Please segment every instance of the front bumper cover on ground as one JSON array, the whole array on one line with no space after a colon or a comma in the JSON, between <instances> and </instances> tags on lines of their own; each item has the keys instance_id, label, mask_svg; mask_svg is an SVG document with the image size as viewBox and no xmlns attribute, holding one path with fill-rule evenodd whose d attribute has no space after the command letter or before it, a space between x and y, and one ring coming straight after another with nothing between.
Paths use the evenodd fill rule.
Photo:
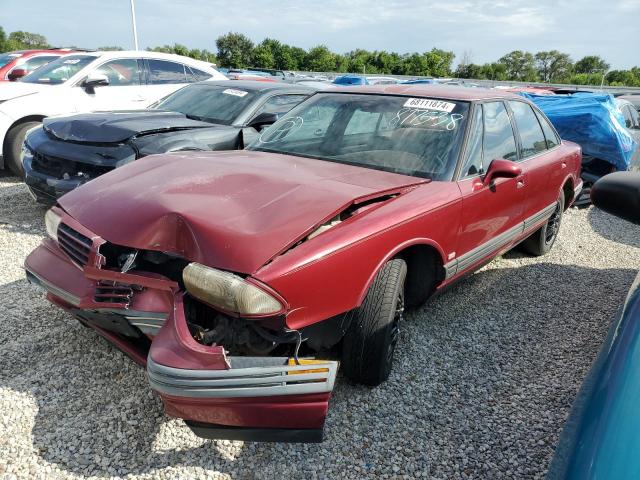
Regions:
<instances>
[{"instance_id":1,"label":"front bumper cover on ground","mask_svg":"<svg viewBox=\"0 0 640 480\"><path fill-rule=\"evenodd\" d=\"M183 294L173 282L135 272L121 273L89 266L82 267L72 262L53 240L47 239L24 261L28 279L46 290L49 300L69 312L147 368L150 384L163 401L167 414L184 419L188 426L199 436L234 440L316 442L321 441L324 423L338 368L338 362L321 360L299 365L284 357L227 357L223 346L205 346L193 339L187 325L183 303ZM136 286L126 306L105 304L95 294L106 281L119 284L132 284Z\"/></svg>"}]
</instances>

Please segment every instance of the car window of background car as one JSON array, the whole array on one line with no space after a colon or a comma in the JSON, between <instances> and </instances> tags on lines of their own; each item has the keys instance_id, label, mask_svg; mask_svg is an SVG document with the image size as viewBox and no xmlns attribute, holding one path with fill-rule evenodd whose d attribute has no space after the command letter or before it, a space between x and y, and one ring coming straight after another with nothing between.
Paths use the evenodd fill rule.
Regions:
<instances>
[{"instance_id":1,"label":"car window of background car","mask_svg":"<svg viewBox=\"0 0 640 480\"><path fill-rule=\"evenodd\" d=\"M263 113L274 113L280 115L286 113L298 104L308 97L308 95L300 94L288 94L284 95L277 95L269 98L258 110L254 115L254 118Z\"/></svg>"},{"instance_id":2,"label":"car window of background car","mask_svg":"<svg viewBox=\"0 0 640 480\"><path fill-rule=\"evenodd\" d=\"M520 138L522 151L522 158L527 158L547 150L544 133L532 108L526 103L518 101L508 101L513 113Z\"/></svg>"},{"instance_id":3,"label":"car window of background car","mask_svg":"<svg viewBox=\"0 0 640 480\"><path fill-rule=\"evenodd\" d=\"M190 117L205 121L227 125L231 125L236 119L255 99L255 92L215 85L208 85L204 82L187 86L170 95L156 105L155 109L182 113Z\"/></svg>"},{"instance_id":4,"label":"car window of background car","mask_svg":"<svg viewBox=\"0 0 640 480\"><path fill-rule=\"evenodd\" d=\"M482 143L484 132L483 125L482 104L478 104L475 110L473 119L469 126L469 136L465 158L461 172L461 177L465 178L484 173L483 152Z\"/></svg>"},{"instance_id":5,"label":"car window of background car","mask_svg":"<svg viewBox=\"0 0 640 480\"><path fill-rule=\"evenodd\" d=\"M173 84L186 83L192 80L187 80L184 65L176 62L152 59L148 59L149 70L150 74L150 84Z\"/></svg>"},{"instance_id":6,"label":"car window of background car","mask_svg":"<svg viewBox=\"0 0 640 480\"><path fill-rule=\"evenodd\" d=\"M26 83L49 84L61 84L68 80L86 66L95 60L96 56L78 55L67 55L59 58L39 68L30 74L24 77L21 82Z\"/></svg>"},{"instance_id":7,"label":"car window of background car","mask_svg":"<svg viewBox=\"0 0 640 480\"><path fill-rule=\"evenodd\" d=\"M28 59L23 63L15 67L14 69L24 69L28 74L34 71L38 68L60 57L61 56L55 55L45 55L43 56L32 57Z\"/></svg>"},{"instance_id":8,"label":"car window of background car","mask_svg":"<svg viewBox=\"0 0 640 480\"><path fill-rule=\"evenodd\" d=\"M194 68L193 67L185 66L186 69L188 73L189 79L190 82L194 82L203 81L208 79L211 78L211 74Z\"/></svg>"},{"instance_id":9,"label":"car window of background car","mask_svg":"<svg viewBox=\"0 0 640 480\"><path fill-rule=\"evenodd\" d=\"M344 133L345 135L349 135L367 133L372 133L376 131L381 118L381 112L368 112L361 110L355 110L348 123Z\"/></svg>"},{"instance_id":10,"label":"car window of background car","mask_svg":"<svg viewBox=\"0 0 640 480\"><path fill-rule=\"evenodd\" d=\"M0 69L8 64L21 56L20 54L11 53L8 53L0 55Z\"/></svg>"},{"instance_id":11,"label":"car window of background car","mask_svg":"<svg viewBox=\"0 0 640 480\"><path fill-rule=\"evenodd\" d=\"M466 102L445 101L400 96L319 93L297 106L267 130L248 148L320 159L398 173L441 180L450 180L456 165L466 125L469 106ZM319 109L323 109L322 122L317 119ZM428 104L431 100L435 106L431 109Z\"/></svg>"},{"instance_id":12,"label":"car window of background car","mask_svg":"<svg viewBox=\"0 0 640 480\"><path fill-rule=\"evenodd\" d=\"M551 126L548 120L538 112L535 112L544 133L548 150L555 147L555 146L559 145L560 141L554 130Z\"/></svg>"},{"instance_id":13,"label":"car window of background car","mask_svg":"<svg viewBox=\"0 0 640 480\"><path fill-rule=\"evenodd\" d=\"M96 71L99 74L105 75L109 80L109 86L120 86L139 85L141 84L139 67L137 59L130 58L128 59L120 59L110 61L100 66Z\"/></svg>"},{"instance_id":14,"label":"car window of background car","mask_svg":"<svg viewBox=\"0 0 640 480\"><path fill-rule=\"evenodd\" d=\"M502 101L485 103L483 108L484 116L484 157L488 163L495 159L505 159L515 161L517 160L517 149L514 134L509 115Z\"/></svg>"}]
</instances>

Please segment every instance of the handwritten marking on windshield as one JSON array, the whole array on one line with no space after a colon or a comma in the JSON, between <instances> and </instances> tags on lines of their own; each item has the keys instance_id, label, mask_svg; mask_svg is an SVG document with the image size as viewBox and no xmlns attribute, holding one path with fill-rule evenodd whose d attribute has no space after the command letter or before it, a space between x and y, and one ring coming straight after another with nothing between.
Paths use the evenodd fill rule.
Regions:
<instances>
[{"instance_id":1,"label":"handwritten marking on windshield","mask_svg":"<svg viewBox=\"0 0 640 480\"><path fill-rule=\"evenodd\" d=\"M294 131L296 131L302 127L304 119L298 116L287 119L281 124L277 126L274 130L270 129L266 130L259 138L259 142L266 144L275 142L282 139Z\"/></svg>"},{"instance_id":2,"label":"handwritten marking on windshield","mask_svg":"<svg viewBox=\"0 0 640 480\"><path fill-rule=\"evenodd\" d=\"M401 126L428 126L433 127L442 126L447 130L453 130L457 128L458 122L465 117L461 114L452 114L445 111L435 111L404 107L397 112L395 117L390 120L389 125L392 129Z\"/></svg>"}]
</instances>

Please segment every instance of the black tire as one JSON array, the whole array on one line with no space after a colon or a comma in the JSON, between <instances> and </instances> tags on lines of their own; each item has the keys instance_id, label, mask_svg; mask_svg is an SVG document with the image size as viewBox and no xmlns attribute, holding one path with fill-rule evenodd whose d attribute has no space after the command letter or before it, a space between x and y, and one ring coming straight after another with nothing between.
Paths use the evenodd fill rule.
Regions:
<instances>
[{"instance_id":1,"label":"black tire","mask_svg":"<svg viewBox=\"0 0 640 480\"><path fill-rule=\"evenodd\" d=\"M563 215L565 202L563 193L561 193L556 203L556 207L554 211L547 221L543 226L522 242L522 249L526 252L534 256L540 256L549 252L553 246L557 237Z\"/></svg>"},{"instance_id":2,"label":"black tire","mask_svg":"<svg viewBox=\"0 0 640 480\"><path fill-rule=\"evenodd\" d=\"M21 160L21 150L27 131L36 126L40 125L42 122L25 122L14 127L8 132L5 138L3 151L5 164L13 173L21 178L24 178L24 171Z\"/></svg>"},{"instance_id":3,"label":"black tire","mask_svg":"<svg viewBox=\"0 0 640 480\"><path fill-rule=\"evenodd\" d=\"M394 259L387 262L376 276L361 306L353 311L350 325L343 340L342 355L342 369L346 376L355 382L371 386L378 385L387 379L391 371L394 351L399 335L399 327L404 307L404 285L407 272L407 265L403 259Z\"/></svg>"}]
</instances>

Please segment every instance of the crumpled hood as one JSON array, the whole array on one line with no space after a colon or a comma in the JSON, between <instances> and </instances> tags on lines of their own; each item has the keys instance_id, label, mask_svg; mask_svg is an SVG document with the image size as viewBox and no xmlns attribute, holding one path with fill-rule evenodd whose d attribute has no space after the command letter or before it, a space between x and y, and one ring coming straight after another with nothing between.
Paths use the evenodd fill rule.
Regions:
<instances>
[{"instance_id":1,"label":"crumpled hood","mask_svg":"<svg viewBox=\"0 0 640 480\"><path fill-rule=\"evenodd\" d=\"M210 266L241 273L251 274L306 234L323 221L330 218L357 199L375 196L380 192L390 192L428 181L419 178L311 159L253 151L182 153L149 156L108 173L69 193L59 200L60 206L83 225L110 242L129 247L170 252Z\"/></svg>"},{"instance_id":2,"label":"crumpled hood","mask_svg":"<svg viewBox=\"0 0 640 480\"><path fill-rule=\"evenodd\" d=\"M150 109L146 110L100 112L80 114L69 116L48 118L44 120L44 128L50 133L61 140L78 142L107 143L123 142L136 135L153 132L169 131L175 129L182 129L212 127L211 123L188 119L184 114Z\"/></svg>"},{"instance_id":3,"label":"crumpled hood","mask_svg":"<svg viewBox=\"0 0 640 480\"><path fill-rule=\"evenodd\" d=\"M48 85L36 84L17 82L0 82L0 101L5 101L24 96L41 92L55 87Z\"/></svg>"}]
</instances>

